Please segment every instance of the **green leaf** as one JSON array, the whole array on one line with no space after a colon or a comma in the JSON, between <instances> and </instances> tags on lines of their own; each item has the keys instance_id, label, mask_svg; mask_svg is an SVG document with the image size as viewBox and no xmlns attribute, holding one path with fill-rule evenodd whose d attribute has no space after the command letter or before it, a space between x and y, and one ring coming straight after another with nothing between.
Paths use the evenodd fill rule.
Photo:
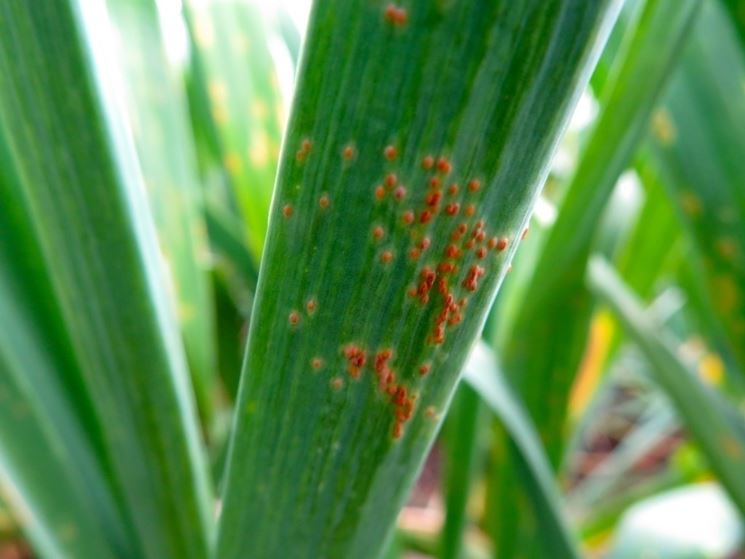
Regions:
<instances>
[{"instance_id":1,"label":"green leaf","mask_svg":"<svg viewBox=\"0 0 745 559\"><path fill-rule=\"evenodd\" d=\"M109 0L108 5L122 42L136 47L120 49L119 56L123 74L128 113L148 197L158 230L161 254L166 264L166 289L175 292L171 304L178 317L191 370L194 388L203 417L208 420L212 412L216 364L215 349L215 329L210 288L206 268L208 254L205 226L201 213L201 193L198 181L194 146L191 141L186 101L176 86L163 50L156 5L152 0Z\"/></svg>"},{"instance_id":2,"label":"green leaf","mask_svg":"<svg viewBox=\"0 0 745 559\"><path fill-rule=\"evenodd\" d=\"M745 515L745 478L742 474L745 467L745 420L734 412L720 399L699 381L694 370L682 361L670 336L646 314L636 298L625 286L612 268L603 260L597 259L592 261L588 271L588 286L609 305L628 333L649 361L654 380L669 397L689 433L709 462L712 470L726 489L741 512Z\"/></svg>"},{"instance_id":3,"label":"green leaf","mask_svg":"<svg viewBox=\"0 0 745 559\"><path fill-rule=\"evenodd\" d=\"M554 468L558 468L564 447L567 410L570 392L586 348L594 302L584 285L584 271L609 200L620 175L631 161L645 129L648 118L666 82L700 2L696 0L647 0L615 59L600 100L600 113L586 141L554 225L542 237L533 268L529 272L517 271L524 277L510 294L515 300L508 302L513 311L496 323L495 335L504 370L523 399L541 435ZM519 518L520 513L510 514L519 498L514 471L515 463L507 454L491 489L492 497L487 505L496 522L492 527L500 558L520 554L521 544L534 545L538 540L528 520Z\"/></svg>"},{"instance_id":4,"label":"green leaf","mask_svg":"<svg viewBox=\"0 0 745 559\"><path fill-rule=\"evenodd\" d=\"M649 161L649 157L645 154L637 158L636 170L645 188L645 201L641 211L634 225L633 231L617 257L617 266L626 283L645 300L650 300L655 294L655 288L661 277L672 270L680 259L682 230L680 221L673 205L664 187L663 180L658 171Z\"/></svg>"},{"instance_id":5,"label":"green leaf","mask_svg":"<svg viewBox=\"0 0 745 559\"><path fill-rule=\"evenodd\" d=\"M219 523L218 556L222 559L241 558L249 547L257 559L275 554L365 558L378 555L437 430L469 348L477 336L514 251L552 153L619 5L615 1L559 1L440 3L418 0L399 6L358 1L316 2L311 18L289 130L286 137L251 324ZM475 234L486 253L480 260L467 240ZM459 223L465 223L466 234L453 242ZM501 236L509 239L510 250L499 251ZM459 184L457 195L449 194L452 183Z\"/></svg>"},{"instance_id":6,"label":"green leaf","mask_svg":"<svg viewBox=\"0 0 745 559\"><path fill-rule=\"evenodd\" d=\"M478 434L480 423L481 409L479 397L470 387L460 384L455 394L444 424L444 450L445 473L443 483L444 502L446 515L445 521L441 534L441 547L439 556L443 559L456 559L460 557L464 533L468 524L466 511L471 487L476 475L479 454Z\"/></svg>"},{"instance_id":7,"label":"green leaf","mask_svg":"<svg viewBox=\"0 0 745 559\"><path fill-rule=\"evenodd\" d=\"M521 404L518 396L513 392L503 375L492 352L485 345L477 345L465 368L464 380L469 383L489 407L503 425L509 437L511 450L519 465L518 476L523 488L529 496L535 511L541 538L540 544L547 556L559 558L580 558L576 545L563 513L561 501L554 479L552 469L530 417Z\"/></svg>"},{"instance_id":8,"label":"green leaf","mask_svg":"<svg viewBox=\"0 0 745 559\"><path fill-rule=\"evenodd\" d=\"M716 2L707 3L664 102L653 118L652 134L654 162L671 191L703 260L703 277L713 314L719 317L730 351L738 361L740 373L745 372L745 191L742 187L742 178L745 174L745 160L742 156L745 145L745 97L742 93L745 80L745 60L742 49L725 14Z\"/></svg>"},{"instance_id":9,"label":"green leaf","mask_svg":"<svg viewBox=\"0 0 745 559\"><path fill-rule=\"evenodd\" d=\"M700 4L699 0L647 0L636 30L624 53L619 55L612 83L607 86L607 95L600 100L601 111L585 146L554 225L548 234L531 277L524 284L521 308L514 322L500 327L509 328L510 336L500 353L506 372L519 388L544 440L553 463L557 464L561 454L568 394L583 353L592 312L592 297L584 287L584 270L593 245L594 234L617 180L632 158L652 110L665 83Z\"/></svg>"},{"instance_id":10,"label":"green leaf","mask_svg":"<svg viewBox=\"0 0 745 559\"><path fill-rule=\"evenodd\" d=\"M57 370L59 366L69 365L61 354L56 353L44 337L44 324L34 312L35 299L30 298L30 287L22 285L26 278L9 268L11 250L7 245L18 239L7 235L0 244L0 312L4 332L0 339L0 492L11 506L24 531L39 553L47 557L114 558L122 554L133 555L134 548L115 502L99 457L80 421ZM6 203L11 200L7 188L10 184L4 140L0 138L2 145L0 191ZM3 212L0 219L4 231L12 232L6 219L8 214Z\"/></svg>"},{"instance_id":11,"label":"green leaf","mask_svg":"<svg viewBox=\"0 0 745 559\"><path fill-rule=\"evenodd\" d=\"M260 259L266 233L269 208L277 167L282 127L284 122L282 102L273 61L269 52L267 34L260 12L254 1L197 2L190 0L184 4L192 42L193 75L192 80L192 101L200 106L201 128L209 128L203 135L212 136L214 163L223 167L229 183L233 200L243 221L248 249L257 263Z\"/></svg>"},{"instance_id":12,"label":"green leaf","mask_svg":"<svg viewBox=\"0 0 745 559\"><path fill-rule=\"evenodd\" d=\"M176 328L167 312L156 252L156 240L133 155L133 146L116 111L105 69L110 60L99 46L108 44L100 35L109 31L100 4L86 0L25 2L14 0L0 5L0 136L7 147L4 165L9 182L0 212L3 221L15 223L9 234L42 257L36 265L47 278L60 315L49 319L64 324L72 352L101 431L103 453L125 518L132 526L143 557L204 558L207 554L209 503L207 478L183 353ZM40 332L52 337L54 329Z\"/></svg>"},{"instance_id":13,"label":"green leaf","mask_svg":"<svg viewBox=\"0 0 745 559\"><path fill-rule=\"evenodd\" d=\"M721 0L721 2L725 8L729 11L732 24L737 32L741 43L745 48L745 0Z\"/></svg>"}]
</instances>

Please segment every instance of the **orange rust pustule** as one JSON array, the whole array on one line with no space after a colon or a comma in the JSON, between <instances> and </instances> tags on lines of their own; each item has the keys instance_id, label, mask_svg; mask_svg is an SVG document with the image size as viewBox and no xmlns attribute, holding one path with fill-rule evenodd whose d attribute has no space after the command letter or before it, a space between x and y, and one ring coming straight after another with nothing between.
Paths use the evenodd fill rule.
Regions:
<instances>
[{"instance_id":1,"label":"orange rust pustule","mask_svg":"<svg viewBox=\"0 0 745 559\"><path fill-rule=\"evenodd\" d=\"M425 376L429 373L431 369L431 365L428 363L423 363L419 368L419 373L421 376Z\"/></svg>"},{"instance_id":2,"label":"orange rust pustule","mask_svg":"<svg viewBox=\"0 0 745 559\"><path fill-rule=\"evenodd\" d=\"M452 170L452 166L450 162L444 157L440 157L437 162L437 170L441 173L445 175L449 174Z\"/></svg>"},{"instance_id":3,"label":"orange rust pustule","mask_svg":"<svg viewBox=\"0 0 745 559\"><path fill-rule=\"evenodd\" d=\"M398 178L396 174L392 173L390 173L385 177L384 182L385 186L390 189L396 186L398 182Z\"/></svg>"},{"instance_id":4,"label":"orange rust pustule","mask_svg":"<svg viewBox=\"0 0 745 559\"><path fill-rule=\"evenodd\" d=\"M366 363L367 357L367 352L355 344L349 344L344 348L343 352L347 362L347 371L350 376L355 379L359 378L362 370Z\"/></svg>"},{"instance_id":5,"label":"orange rust pustule","mask_svg":"<svg viewBox=\"0 0 745 559\"><path fill-rule=\"evenodd\" d=\"M384 13L385 20L396 27L403 27L408 22L408 12L403 8L391 3L386 6Z\"/></svg>"},{"instance_id":6,"label":"orange rust pustule","mask_svg":"<svg viewBox=\"0 0 745 559\"><path fill-rule=\"evenodd\" d=\"M319 357L313 357L311 361L311 366L315 371L320 370L323 365L323 360Z\"/></svg>"},{"instance_id":7,"label":"orange rust pustule","mask_svg":"<svg viewBox=\"0 0 745 559\"><path fill-rule=\"evenodd\" d=\"M387 264L391 262L393 258L393 254L391 250L386 250L384 251L383 251L380 257L382 263Z\"/></svg>"},{"instance_id":8,"label":"orange rust pustule","mask_svg":"<svg viewBox=\"0 0 745 559\"><path fill-rule=\"evenodd\" d=\"M319 199L319 205L321 209L325 209L329 207L330 203L330 200L328 196L324 194Z\"/></svg>"},{"instance_id":9,"label":"orange rust pustule","mask_svg":"<svg viewBox=\"0 0 745 559\"><path fill-rule=\"evenodd\" d=\"M468 189L470 192L474 192L478 191L481 187L481 183L478 179L474 179L468 182Z\"/></svg>"},{"instance_id":10,"label":"orange rust pustule","mask_svg":"<svg viewBox=\"0 0 745 559\"><path fill-rule=\"evenodd\" d=\"M430 170L433 168L434 164L434 158L430 155L426 155L422 160L422 168L425 170Z\"/></svg>"},{"instance_id":11,"label":"orange rust pustule","mask_svg":"<svg viewBox=\"0 0 745 559\"><path fill-rule=\"evenodd\" d=\"M463 235L467 232L468 227L466 223L461 223L453 232L451 236L451 240L455 242L461 239Z\"/></svg>"},{"instance_id":12,"label":"orange rust pustule","mask_svg":"<svg viewBox=\"0 0 745 559\"><path fill-rule=\"evenodd\" d=\"M454 244L449 244L445 250L445 255L447 258L456 259L461 256L461 250Z\"/></svg>"},{"instance_id":13,"label":"orange rust pustule","mask_svg":"<svg viewBox=\"0 0 745 559\"><path fill-rule=\"evenodd\" d=\"M478 281L485 273L485 269L477 265L472 265L469 270L466 278L463 282L463 287L470 291L475 291L477 288Z\"/></svg>"},{"instance_id":14,"label":"orange rust pustule","mask_svg":"<svg viewBox=\"0 0 745 559\"><path fill-rule=\"evenodd\" d=\"M287 204L282 208L282 213L285 218L289 219L293 215L294 211L293 205Z\"/></svg>"},{"instance_id":15,"label":"orange rust pustule","mask_svg":"<svg viewBox=\"0 0 745 559\"><path fill-rule=\"evenodd\" d=\"M402 220L404 224L408 225L412 224L415 218L414 214L412 211L408 210L409 211L404 212L402 216Z\"/></svg>"},{"instance_id":16,"label":"orange rust pustule","mask_svg":"<svg viewBox=\"0 0 745 559\"><path fill-rule=\"evenodd\" d=\"M374 194L376 199L381 200L385 197L386 192L384 187L382 185L378 185L375 189Z\"/></svg>"},{"instance_id":17,"label":"orange rust pustule","mask_svg":"<svg viewBox=\"0 0 745 559\"><path fill-rule=\"evenodd\" d=\"M349 161L353 159L356 154L356 150L350 143L343 148L342 153L342 157L345 161Z\"/></svg>"},{"instance_id":18,"label":"orange rust pustule","mask_svg":"<svg viewBox=\"0 0 745 559\"><path fill-rule=\"evenodd\" d=\"M435 282L437 275L429 266L425 266L420 273L420 282L417 288L417 294L424 305L429 301L429 294Z\"/></svg>"},{"instance_id":19,"label":"orange rust pustule","mask_svg":"<svg viewBox=\"0 0 745 559\"><path fill-rule=\"evenodd\" d=\"M420 217L419 219L420 223L425 224L432 220L433 214L433 212L429 210L425 210L421 212Z\"/></svg>"},{"instance_id":20,"label":"orange rust pustule","mask_svg":"<svg viewBox=\"0 0 745 559\"><path fill-rule=\"evenodd\" d=\"M504 251L508 246L509 242L507 238L506 237L502 237L497 240L496 247L496 251L500 252Z\"/></svg>"},{"instance_id":21,"label":"orange rust pustule","mask_svg":"<svg viewBox=\"0 0 745 559\"><path fill-rule=\"evenodd\" d=\"M438 206L442 195L440 191L430 192L426 197L425 200L426 205L435 210Z\"/></svg>"},{"instance_id":22,"label":"orange rust pustule","mask_svg":"<svg viewBox=\"0 0 745 559\"><path fill-rule=\"evenodd\" d=\"M434 190L440 189L441 185L441 180L439 177L435 176L429 180L429 187Z\"/></svg>"},{"instance_id":23,"label":"orange rust pustule","mask_svg":"<svg viewBox=\"0 0 745 559\"><path fill-rule=\"evenodd\" d=\"M445 207L444 213L449 216L453 216L457 215L460 209L460 204L456 202L452 203L448 203Z\"/></svg>"},{"instance_id":24,"label":"orange rust pustule","mask_svg":"<svg viewBox=\"0 0 745 559\"><path fill-rule=\"evenodd\" d=\"M448 191L449 195L454 196L458 194L459 190L459 186L457 183L453 183L448 187Z\"/></svg>"},{"instance_id":25,"label":"orange rust pustule","mask_svg":"<svg viewBox=\"0 0 745 559\"><path fill-rule=\"evenodd\" d=\"M289 313L288 318L288 323L293 327L297 326L300 322L300 314L295 310L293 310Z\"/></svg>"},{"instance_id":26,"label":"orange rust pustule","mask_svg":"<svg viewBox=\"0 0 745 559\"><path fill-rule=\"evenodd\" d=\"M403 200L403 199L406 195L407 191L405 187L403 186L398 186L394 191L393 195L396 200L399 201Z\"/></svg>"},{"instance_id":27,"label":"orange rust pustule","mask_svg":"<svg viewBox=\"0 0 745 559\"><path fill-rule=\"evenodd\" d=\"M310 315L314 314L317 309L317 302L314 298L310 298L306 303L306 310L309 315Z\"/></svg>"},{"instance_id":28,"label":"orange rust pustule","mask_svg":"<svg viewBox=\"0 0 745 559\"><path fill-rule=\"evenodd\" d=\"M383 153L384 157L388 160L391 161L395 160L397 156L397 150L394 145L389 145L384 148Z\"/></svg>"},{"instance_id":29,"label":"orange rust pustule","mask_svg":"<svg viewBox=\"0 0 745 559\"><path fill-rule=\"evenodd\" d=\"M372 235L375 240L381 240L384 236L385 232L382 226L375 226L372 231Z\"/></svg>"},{"instance_id":30,"label":"orange rust pustule","mask_svg":"<svg viewBox=\"0 0 745 559\"><path fill-rule=\"evenodd\" d=\"M456 270L456 266L453 263L449 262L443 262L439 263L437 268L438 272L442 273L443 274L448 274L452 273Z\"/></svg>"},{"instance_id":31,"label":"orange rust pustule","mask_svg":"<svg viewBox=\"0 0 745 559\"><path fill-rule=\"evenodd\" d=\"M403 427L407 421L411 418L416 400L416 395L409 395L407 388L402 385L397 385L391 395L391 401L394 406L394 412L395 418L392 435L396 440L402 436Z\"/></svg>"},{"instance_id":32,"label":"orange rust pustule","mask_svg":"<svg viewBox=\"0 0 745 559\"><path fill-rule=\"evenodd\" d=\"M301 143L299 148L296 153L296 160L301 163L305 162L309 154L312 147L312 142L308 139L304 139Z\"/></svg>"},{"instance_id":33,"label":"orange rust pustule","mask_svg":"<svg viewBox=\"0 0 745 559\"><path fill-rule=\"evenodd\" d=\"M379 383L379 387L381 391L386 392L387 388L395 383L395 372L389 367L388 363L392 357L393 353L391 349L385 349L378 352L375 357L374 370Z\"/></svg>"}]
</instances>

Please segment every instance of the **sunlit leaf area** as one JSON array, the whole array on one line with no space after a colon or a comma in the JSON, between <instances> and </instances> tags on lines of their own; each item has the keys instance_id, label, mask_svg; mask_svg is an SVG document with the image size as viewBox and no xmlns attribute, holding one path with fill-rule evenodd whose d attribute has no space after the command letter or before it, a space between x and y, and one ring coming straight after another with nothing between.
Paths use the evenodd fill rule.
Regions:
<instances>
[{"instance_id":1,"label":"sunlit leaf area","mask_svg":"<svg viewBox=\"0 0 745 559\"><path fill-rule=\"evenodd\" d=\"M0 0L0 559L745 559L745 0Z\"/></svg>"}]
</instances>

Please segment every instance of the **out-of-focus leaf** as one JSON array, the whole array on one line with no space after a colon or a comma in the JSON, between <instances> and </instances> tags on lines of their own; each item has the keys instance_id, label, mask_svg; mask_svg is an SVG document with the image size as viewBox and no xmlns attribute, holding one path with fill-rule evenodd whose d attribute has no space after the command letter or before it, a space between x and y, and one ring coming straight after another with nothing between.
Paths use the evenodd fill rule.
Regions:
<instances>
[{"instance_id":1,"label":"out-of-focus leaf","mask_svg":"<svg viewBox=\"0 0 745 559\"><path fill-rule=\"evenodd\" d=\"M497 346L505 372L523 399L535 422L554 467L558 467L566 438L564 432L570 391L586 348L594 300L584 285L584 272L604 210L620 176L632 159L651 112L665 84L700 4L699 0L646 0L633 33L618 54L600 102L600 113L588 137L553 226L545 235L534 267L511 295L520 301L509 303L517 309L511 321L498 321L496 326ZM516 464L507 456L496 475L487 507L494 522L491 529L498 546L497 556L506 558L530 551L518 551L521 541L533 546L539 537L531 531L531 522L519 520L513 511L519 489L510 470Z\"/></svg>"},{"instance_id":2,"label":"out-of-focus leaf","mask_svg":"<svg viewBox=\"0 0 745 559\"><path fill-rule=\"evenodd\" d=\"M510 440L511 449L518 462L519 479L528 495L535 510L541 536L540 544L547 555L558 558L579 557L575 541L566 523L559 494L556 487L551 466L542 447L539 437L529 416L522 406L519 398L512 390L504 378L493 353L484 344L478 344L474 350L465 367L464 380L470 384L504 426Z\"/></svg>"},{"instance_id":3,"label":"out-of-focus leaf","mask_svg":"<svg viewBox=\"0 0 745 559\"><path fill-rule=\"evenodd\" d=\"M649 361L654 380L669 397L689 433L709 462L713 471L730 494L736 506L745 514L745 478L742 474L745 469L745 419L738 415L697 379L696 372L678 357L673 340L646 314L634 295L629 291L611 267L604 260L594 259L588 270L588 286L609 305L631 337Z\"/></svg>"},{"instance_id":4,"label":"out-of-focus leaf","mask_svg":"<svg viewBox=\"0 0 745 559\"><path fill-rule=\"evenodd\" d=\"M187 0L185 6L192 44L191 98L197 126L212 145L213 164L223 167L244 229L243 235L253 259L258 263L266 234L270 203L277 167L283 121L283 107L273 61L268 46L265 24L254 1L199 2Z\"/></svg>"},{"instance_id":5,"label":"out-of-focus leaf","mask_svg":"<svg viewBox=\"0 0 745 559\"><path fill-rule=\"evenodd\" d=\"M127 523L133 527L134 541L145 558L178 557L200 559L206 557L210 519L207 478L183 353L175 324L162 304L166 299L158 267L156 237L133 156L135 151L113 102L107 72L108 58L101 35L109 31L101 3L82 0L29 2L13 0L0 4L0 135L4 144L5 190L0 211L3 222L13 223L12 230L3 232L42 256L35 265L47 278L59 315L49 322L61 321L100 429L104 456ZM41 336L55 334L37 323Z\"/></svg>"},{"instance_id":6,"label":"out-of-focus leaf","mask_svg":"<svg viewBox=\"0 0 745 559\"><path fill-rule=\"evenodd\" d=\"M0 339L0 491L20 522L21 527L38 552L49 558L76 557L87 559L133 556L137 543L132 541L116 503L101 463L59 377L56 369L65 363L47 349L43 322L37 322L33 312L34 302L18 284L26 280L10 270L6 242L19 240L5 237L0 244L0 312L4 331ZM7 189L11 184L6 173L9 169L3 165L0 178L0 193L5 201L10 201ZM0 217L0 224L8 225L4 213ZM8 163L6 157L0 157L1 163Z\"/></svg>"},{"instance_id":7,"label":"out-of-focus leaf","mask_svg":"<svg viewBox=\"0 0 745 559\"><path fill-rule=\"evenodd\" d=\"M555 224L548 234L532 276L523 289L521 308L514 322L500 327L509 329L510 335L500 352L506 372L519 389L549 449L549 455L555 465L560 456L568 393L584 349L592 307L592 297L584 287L584 269L593 244L593 235L618 178L631 159L651 113L700 4L697 0L647 0L634 37L619 60L607 96L601 100L601 112L584 149Z\"/></svg>"},{"instance_id":8,"label":"out-of-focus leaf","mask_svg":"<svg viewBox=\"0 0 745 559\"><path fill-rule=\"evenodd\" d=\"M596 98L601 98L607 95L606 88L613 84L614 71L620 57L624 55L630 41L632 41L645 5L647 0L625 0L616 22L591 77L590 85Z\"/></svg>"},{"instance_id":9,"label":"out-of-focus leaf","mask_svg":"<svg viewBox=\"0 0 745 559\"><path fill-rule=\"evenodd\" d=\"M615 0L441 3L417 0L400 7L353 0L315 2L301 67L293 113L286 139L251 323L228 465L218 540L219 559L242 558L248 545L256 558L297 555L364 558L378 555L444 415L469 348L476 338L513 253L556 144L619 5Z\"/></svg>"},{"instance_id":10,"label":"out-of-focus leaf","mask_svg":"<svg viewBox=\"0 0 745 559\"><path fill-rule=\"evenodd\" d=\"M680 259L680 248L682 229L677 215L657 171L649 163L647 157L640 157L636 166L640 179L645 187L645 202L635 223L633 231L617 258L619 272L630 287L647 301L654 295L654 287L664 271L673 267L676 261Z\"/></svg>"},{"instance_id":11,"label":"out-of-focus leaf","mask_svg":"<svg viewBox=\"0 0 745 559\"><path fill-rule=\"evenodd\" d=\"M744 48L745 48L745 0L720 0L729 12L732 23Z\"/></svg>"},{"instance_id":12,"label":"out-of-focus leaf","mask_svg":"<svg viewBox=\"0 0 745 559\"><path fill-rule=\"evenodd\" d=\"M657 405L645 411L645 417L640 418L637 426L628 432L614 449L608 453L604 460L594 467L590 476L573 490L573 499L582 503L588 509L587 516L591 516L593 508L601 503L611 493L614 486L620 484L635 465L663 441L674 433L679 425L674 413L667 407L657 401Z\"/></svg>"},{"instance_id":13,"label":"out-of-focus leaf","mask_svg":"<svg viewBox=\"0 0 745 559\"><path fill-rule=\"evenodd\" d=\"M195 392L203 418L209 419L213 404L216 361L214 316L206 266L208 258L207 240L201 209L201 193L198 181L194 146L191 142L186 101L172 76L163 49L156 6L154 0L107 0L109 8L119 34L119 59L121 63L128 111L138 157L150 203L158 230L160 247L167 271L167 291L175 296L171 302L180 323Z\"/></svg>"},{"instance_id":14,"label":"out-of-focus leaf","mask_svg":"<svg viewBox=\"0 0 745 559\"><path fill-rule=\"evenodd\" d=\"M468 499L478 464L478 430L481 407L479 397L470 387L460 384L457 390L447 415L443 430L445 435L445 466L446 470L443 489L446 518L441 534L441 547L439 556L445 559L458 559L461 555L464 532L468 524L467 511Z\"/></svg>"},{"instance_id":15,"label":"out-of-focus leaf","mask_svg":"<svg viewBox=\"0 0 745 559\"><path fill-rule=\"evenodd\" d=\"M669 186L690 230L701 255L704 276L712 308L721 322L729 344L729 351L736 357L741 372L745 371L745 189L741 186L745 172L745 96L742 91L745 80L745 58L730 23L717 2L709 2L703 12L663 104L652 120L653 163L658 166L665 185Z\"/></svg>"}]
</instances>

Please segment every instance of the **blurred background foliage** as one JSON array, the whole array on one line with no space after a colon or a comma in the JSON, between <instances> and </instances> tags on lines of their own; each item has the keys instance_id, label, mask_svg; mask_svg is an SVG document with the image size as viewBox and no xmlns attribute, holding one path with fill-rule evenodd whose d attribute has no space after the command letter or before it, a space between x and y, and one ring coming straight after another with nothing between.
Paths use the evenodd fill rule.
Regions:
<instances>
[{"instance_id":1,"label":"blurred background foliage","mask_svg":"<svg viewBox=\"0 0 745 559\"><path fill-rule=\"evenodd\" d=\"M737 0L628 0L557 154L526 238L495 304L434 447L400 520L386 557L484 558L488 557L745 558L745 39L745 2ZM118 76L168 275L166 281L181 332L214 480L219 484L279 155L309 4L303 0L283 3L235 0L107 0ZM13 507L0 503L0 558L33 557L20 532ZM13 503L12 488L0 487L4 500Z\"/></svg>"}]
</instances>

